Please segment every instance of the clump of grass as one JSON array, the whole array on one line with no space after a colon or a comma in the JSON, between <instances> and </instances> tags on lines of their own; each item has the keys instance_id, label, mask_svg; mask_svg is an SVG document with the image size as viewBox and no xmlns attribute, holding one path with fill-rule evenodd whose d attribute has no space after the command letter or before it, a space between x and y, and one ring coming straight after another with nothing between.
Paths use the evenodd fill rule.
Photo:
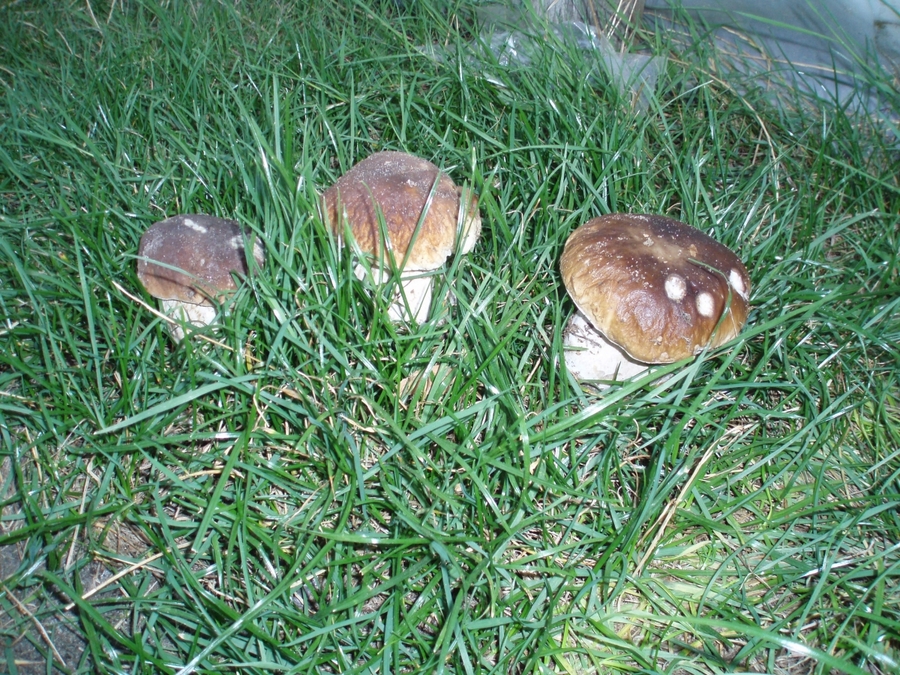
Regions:
<instances>
[{"instance_id":1,"label":"clump of grass","mask_svg":"<svg viewBox=\"0 0 900 675\"><path fill-rule=\"evenodd\" d=\"M778 108L697 65L671 69L649 113L636 113L611 85L584 76L591 55L548 43L530 68L507 68L471 50L470 7L450 4L162 5L144 2L104 8L68 4L38 12L19 4L3 9L3 101L0 131L0 433L2 437L3 657L11 673L41 659L60 672L552 672L891 671L898 661L898 450L900 437L897 150L875 124L819 101L817 106ZM612 211L649 211L685 219L741 252L753 274L753 310L747 330L728 347L667 368L668 381L645 378L597 396L573 383L562 367L560 330L573 310L558 278L557 261L567 234L587 218ZM350 257L328 237L317 216L317 192L364 155L385 148L424 155L479 192L486 232L473 255L448 265L436 317L420 326L400 327L385 318L391 289L375 294L353 277ZM199 338L175 347L135 281L134 256L144 227L174 212L207 212L239 219L264 241L269 262L231 301L229 315ZM435 42L447 57L437 61L417 48Z\"/></svg>"}]
</instances>

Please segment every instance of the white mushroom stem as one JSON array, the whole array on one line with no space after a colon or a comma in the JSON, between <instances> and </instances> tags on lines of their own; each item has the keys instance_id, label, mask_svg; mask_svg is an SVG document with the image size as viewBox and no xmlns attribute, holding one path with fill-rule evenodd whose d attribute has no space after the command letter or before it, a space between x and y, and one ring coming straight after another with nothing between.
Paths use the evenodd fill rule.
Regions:
<instances>
[{"instance_id":1,"label":"white mushroom stem","mask_svg":"<svg viewBox=\"0 0 900 675\"><path fill-rule=\"evenodd\" d=\"M601 381L626 380L641 374L648 370L648 364L637 362L626 355L620 348L609 341L589 323L586 317L579 310L571 318L563 336L564 358L568 371L579 381Z\"/></svg>"},{"instance_id":2,"label":"white mushroom stem","mask_svg":"<svg viewBox=\"0 0 900 675\"><path fill-rule=\"evenodd\" d=\"M177 300L163 299L161 301L162 312L177 322L185 322L200 327L210 325L215 320L217 313L216 307L212 306L189 303ZM186 337L183 326L178 323L169 323L168 327L170 334L175 341L180 342Z\"/></svg>"},{"instance_id":3,"label":"white mushroom stem","mask_svg":"<svg viewBox=\"0 0 900 675\"><path fill-rule=\"evenodd\" d=\"M433 283L433 278L428 272L420 270L404 270L400 277L399 287L394 292L391 304L388 309L388 317L395 322L406 322L413 321L421 325L427 320L431 306ZM355 276L362 281L371 278L372 283L376 286L380 286L388 282L391 275L390 271L374 268L368 271L363 265L357 264L354 269Z\"/></svg>"}]
</instances>

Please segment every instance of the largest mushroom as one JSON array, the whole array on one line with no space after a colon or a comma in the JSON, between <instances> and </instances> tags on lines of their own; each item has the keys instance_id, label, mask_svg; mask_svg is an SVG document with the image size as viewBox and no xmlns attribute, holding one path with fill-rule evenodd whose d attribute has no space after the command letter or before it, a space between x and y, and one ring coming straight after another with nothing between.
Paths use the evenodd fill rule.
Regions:
<instances>
[{"instance_id":1,"label":"largest mushroom","mask_svg":"<svg viewBox=\"0 0 900 675\"><path fill-rule=\"evenodd\" d=\"M647 364L669 363L691 357L708 347L717 347L734 338L745 323L749 308L750 280L743 262L730 249L689 225L667 217L652 215L614 214L592 219L571 233L565 245L560 264L563 281L578 310L572 318L564 336L565 358L568 369L578 380L603 380L626 379L647 369Z\"/></svg>"},{"instance_id":2,"label":"largest mushroom","mask_svg":"<svg viewBox=\"0 0 900 675\"><path fill-rule=\"evenodd\" d=\"M349 235L361 252L370 258L368 265L357 264L356 275L363 279L369 269L376 284L384 283L394 269L399 271L400 290L387 311L392 321L413 320L420 324L426 319L430 310L434 271L440 268L455 250L465 254L472 250L480 234L481 223L476 196L470 191L455 185L451 178L427 160L401 152L387 151L373 154L355 165L324 193L322 200L324 221L339 240Z\"/></svg>"}]
</instances>

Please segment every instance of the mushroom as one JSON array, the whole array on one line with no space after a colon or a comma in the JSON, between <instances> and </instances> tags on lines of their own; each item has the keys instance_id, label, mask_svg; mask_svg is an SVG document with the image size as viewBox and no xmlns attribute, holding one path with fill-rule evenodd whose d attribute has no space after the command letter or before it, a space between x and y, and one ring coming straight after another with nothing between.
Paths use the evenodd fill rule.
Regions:
<instances>
[{"instance_id":1,"label":"mushroom","mask_svg":"<svg viewBox=\"0 0 900 675\"><path fill-rule=\"evenodd\" d=\"M652 215L612 214L593 219L575 230L568 238L559 264L564 283L578 310L571 320L564 335L565 361L570 372L579 380L605 380L626 379L647 370L649 364L669 363L694 356L707 347L718 347L736 336L744 325L749 309L750 280L744 264L731 250L695 228L670 218Z\"/></svg>"},{"instance_id":2,"label":"mushroom","mask_svg":"<svg viewBox=\"0 0 900 675\"><path fill-rule=\"evenodd\" d=\"M178 215L153 224L142 236L138 251L137 276L149 294L160 300L164 313L174 319L200 326L212 324L218 310L212 301L225 293L236 290L237 286L231 273L246 275L251 271L245 251L248 236L237 222L204 215ZM264 265L264 251L258 239L253 245L253 257L257 267ZM183 325L169 324L170 333L179 343L184 337Z\"/></svg>"},{"instance_id":3,"label":"mushroom","mask_svg":"<svg viewBox=\"0 0 900 675\"><path fill-rule=\"evenodd\" d=\"M481 222L476 196L470 191L458 186L431 162L402 152L385 151L373 154L355 165L324 193L322 200L324 222L340 240L346 234L353 238L360 252L375 258L370 267L357 263L354 274L363 280L370 268L375 284L385 283L394 269L399 270L402 295L398 292L387 312L393 321L413 320L419 324L426 319L430 310L434 271L441 267L455 249L464 254L472 250L480 234Z\"/></svg>"}]
</instances>

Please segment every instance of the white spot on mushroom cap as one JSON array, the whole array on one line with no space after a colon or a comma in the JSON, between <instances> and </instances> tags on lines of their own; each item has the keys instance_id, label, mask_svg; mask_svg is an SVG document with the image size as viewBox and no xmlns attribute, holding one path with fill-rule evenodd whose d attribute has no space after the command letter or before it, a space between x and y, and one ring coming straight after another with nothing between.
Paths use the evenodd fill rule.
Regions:
<instances>
[{"instance_id":1,"label":"white spot on mushroom cap","mask_svg":"<svg viewBox=\"0 0 900 675\"><path fill-rule=\"evenodd\" d=\"M713 297L708 292L701 292L696 298L696 304L698 312L705 317L712 317L714 314L715 305Z\"/></svg>"},{"instance_id":2,"label":"white spot on mushroom cap","mask_svg":"<svg viewBox=\"0 0 900 675\"><path fill-rule=\"evenodd\" d=\"M732 269L729 274L729 280L732 286L735 290L744 300L748 299L746 286L742 274L736 269Z\"/></svg>"},{"instance_id":3,"label":"white spot on mushroom cap","mask_svg":"<svg viewBox=\"0 0 900 675\"><path fill-rule=\"evenodd\" d=\"M665 289L667 297L674 302L678 302L682 300L686 293L686 282L680 275L672 274L666 278L665 285Z\"/></svg>"},{"instance_id":4,"label":"white spot on mushroom cap","mask_svg":"<svg viewBox=\"0 0 900 675\"><path fill-rule=\"evenodd\" d=\"M185 226L198 232L205 235L208 231L206 227L189 218L185 218L183 222Z\"/></svg>"},{"instance_id":5,"label":"white spot on mushroom cap","mask_svg":"<svg viewBox=\"0 0 900 675\"><path fill-rule=\"evenodd\" d=\"M243 247L243 237L239 235L233 237L229 240L229 244L233 249L238 250Z\"/></svg>"}]
</instances>

